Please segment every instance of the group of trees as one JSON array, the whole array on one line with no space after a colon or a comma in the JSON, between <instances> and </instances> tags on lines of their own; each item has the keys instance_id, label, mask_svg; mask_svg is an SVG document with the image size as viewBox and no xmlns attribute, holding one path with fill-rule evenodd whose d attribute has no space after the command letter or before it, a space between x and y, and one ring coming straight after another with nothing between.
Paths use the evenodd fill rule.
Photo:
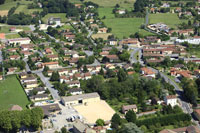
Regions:
<instances>
[{"instance_id":1,"label":"group of trees","mask_svg":"<svg viewBox=\"0 0 200 133\"><path fill-rule=\"evenodd\" d=\"M8 71L8 68L15 67L21 68L19 69L21 70L25 69L25 62L22 60L10 60L6 62L4 62L4 66Z\"/></svg>"},{"instance_id":2,"label":"group of trees","mask_svg":"<svg viewBox=\"0 0 200 133\"><path fill-rule=\"evenodd\" d=\"M90 64L94 63L95 59L95 57L94 56L90 56L87 58L81 58L78 60L77 67L80 68L84 65L89 64Z\"/></svg>"},{"instance_id":3,"label":"group of trees","mask_svg":"<svg viewBox=\"0 0 200 133\"><path fill-rule=\"evenodd\" d=\"M42 5L44 9L45 10L50 13L67 13L67 16L70 17L75 17L79 15L79 13L78 8L75 8L74 4L70 3L69 0L42 0Z\"/></svg>"},{"instance_id":4,"label":"group of trees","mask_svg":"<svg viewBox=\"0 0 200 133\"><path fill-rule=\"evenodd\" d=\"M3 4L4 4L5 0L0 0L0 5Z\"/></svg>"},{"instance_id":5,"label":"group of trees","mask_svg":"<svg viewBox=\"0 0 200 133\"><path fill-rule=\"evenodd\" d=\"M37 107L30 110L16 111L7 111L9 110L1 111L0 114L0 131L5 132L16 132L23 126L27 127L28 128L32 128L36 130L40 127L42 122L43 116L43 110L41 108Z\"/></svg>"},{"instance_id":6,"label":"group of trees","mask_svg":"<svg viewBox=\"0 0 200 133\"><path fill-rule=\"evenodd\" d=\"M110 100L114 100L116 101L112 104L117 104L116 102L126 102L129 98L128 102L131 104L140 104L142 107L142 111L147 111L148 108L145 105L145 100L150 98L153 97L157 97L161 98L164 94L162 93L162 89L168 89L163 85L166 85L161 83L161 81L155 79L149 80L145 78L141 78L137 75L130 75L128 76L126 72L122 69L119 69L116 75L113 76L112 79L106 80L104 80L103 76L97 75L99 76L94 76L90 79L86 81L81 81L81 88L87 93L94 92L98 92L100 95L102 99Z\"/></svg>"},{"instance_id":7,"label":"group of trees","mask_svg":"<svg viewBox=\"0 0 200 133\"><path fill-rule=\"evenodd\" d=\"M19 14L13 14L8 17L7 22L8 24L13 25L30 25L31 24L36 22L37 21L34 22L34 21L31 15L28 15L24 13L20 12Z\"/></svg>"}]
</instances>

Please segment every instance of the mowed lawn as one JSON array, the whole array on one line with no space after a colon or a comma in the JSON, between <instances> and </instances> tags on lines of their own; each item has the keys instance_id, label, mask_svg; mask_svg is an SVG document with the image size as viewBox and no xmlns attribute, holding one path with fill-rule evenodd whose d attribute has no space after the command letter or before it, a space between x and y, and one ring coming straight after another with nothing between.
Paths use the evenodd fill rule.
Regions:
<instances>
[{"instance_id":1,"label":"mowed lawn","mask_svg":"<svg viewBox=\"0 0 200 133\"><path fill-rule=\"evenodd\" d=\"M28 10L27 5L18 5L20 6L16 9L15 13L17 13L17 14L21 12L25 13L26 14L31 14L35 11L37 11L41 12L43 10L41 9L29 9Z\"/></svg>"},{"instance_id":2,"label":"mowed lawn","mask_svg":"<svg viewBox=\"0 0 200 133\"><path fill-rule=\"evenodd\" d=\"M101 7L113 7L117 4L119 4L121 8L133 8L133 3L134 5L135 0L85 0L87 1L91 1L97 4Z\"/></svg>"},{"instance_id":3,"label":"mowed lawn","mask_svg":"<svg viewBox=\"0 0 200 133\"><path fill-rule=\"evenodd\" d=\"M5 80L1 81L0 82L0 110L5 109L9 109L12 105L16 105L16 104L22 107L22 108L26 108L26 106L29 102L29 101L23 89L20 84L15 75L11 75L13 76L7 76Z\"/></svg>"},{"instance_id":4,"label":"mowed lawn","mask_svg":"<svg viewBox=\"0 0 200 133\"><path fill-rule=\"evenodd\" d=\"M24 29L22 30L26 31L30 30L30 28L26 26L13 26L3 25L5 26L0 26L0 33L10 33L9 29L12 27L16 27L16 29Z\"/></svg>"},{"instance_id":5,"label":"mowed lawn","mask_svg":"<svg viewBox=\"0 0 200 133\"><path fill-rule=\"evenodd\" d=\"M187 22L187 20L183 20L179 19L176 13L161 13L159 14L150 14L149 17L149 22L150 24L157 23L161 23L159 22L166 24L171 28L177 28L178 24L182 23L183 22Z\"/></svg>"},{"instance_id":6,"label":"mowed lawn","mask_svg":"<svg viewBox=\"0 0 200 133\"><path fill-rule=\"evenodd\" d=\"M115 18L114 14L112 14L112 9L114 8L99 8L99 15L101 19L104 16L106 16L106 19L102 19L106 26L112 28L112 33L116 36L121 39L124 37L128 37L136 32L138 32L144 35L151 35L153 34L142 29L140 29L141 26L144 22L144 18Z\"/></svg>"},{"instance_id":7,"label":"mowed lawn","mask_svg":"<svg viewBox=\"0 0 200 133\"><path fill-rule=\"evenodd\" d=\"M16 7L17 5L17 3L24 4L22 5L27 5L31 3L32 3L32 1L20 0L12 1L14 0L6 0L6 2L4 4L0 5L0 10L8 10L13 7Z\"/></svg>"},{"instance_id":8,"label":"mowed lawn","mask_svg":"<svg viewBox=\"0 0 200 133\"><path fill-rule=\"evenodd\" d=\"M67 13L49 13L44 17L43 16L42 21L44 21L44 23L48 23L48 19L51 17L56 17L61 18L61 22L66 22L67 21L66 14Z\"/></svg>"}]
</instances>

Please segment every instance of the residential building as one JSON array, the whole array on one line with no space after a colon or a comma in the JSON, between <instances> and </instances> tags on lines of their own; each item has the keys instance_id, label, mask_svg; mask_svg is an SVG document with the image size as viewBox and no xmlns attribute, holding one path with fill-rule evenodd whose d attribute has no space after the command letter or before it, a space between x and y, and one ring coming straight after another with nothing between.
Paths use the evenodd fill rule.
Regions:
<instances>
[{"instance_id":1,"label":"residential building","mask_svg":"<svg viewBox=\"0 0 200 133\"><path fill-rule=\"evenodd\" d=\"M105 56L109 59L109 62L119 62L119 59L117 55L109 55Z\"/></svg>"},{"instance_id":2,"label":"residential building","mask_svg":"<svg viewBox=\"0 0 200 133\"><path fill-rule=\"evenodd\" d=\"M50 17L48 20L48 24L50 25L61 26L61 18L56 18Z\"/></svg>"},{"instance_id":3,"label":"residential building","mask_svg":"<svg viewBox=\"0 0 200 133\"><path fill-rule=\"evenodd\" d=\"M176 95L169 95L164 97L164 101L167 105L171 105L173 107L176 105L178 105L177 100L177 99Z\"/></svg>"},{"instance_id":4,"label":"residential building","mask_svg":"<svg viewBox=\"0 0 200 133\"><path fill-rule=\"evenodd\" d=\"M145 76L146 77L150 77L155 78L156 74L155 76L155 72L154 72L150 69L146 67L142 67L141 70L141 74Z\"/></svg>"},{"instance_id":5,"label":"residential building","mask_svg":"<svg viewBox=\"0 0 200 133\"><path fill-rule=\"evenodd\" d=\"M122 111L125 115L129 110L135 111L133 112L137 113L138 109L137 110L137 105L135 104L132 105L123 105L122 107Z\"/></svg>"},{"instance_id":6,"label":"residential building","mask_svg":"<svg viewBox=\"0 0 200 133\"><path fill-rule=\"evenodd\" d=\"M17 38L13 39L9 39L8 42L9 45L14 44L15 45L20 44L18 45L26 44L30 44L31 40L28 38Z\"/></svg>"},{"instance_id":7,"label":"residential building","mask_svg":"<svg viewBox=\"0 0 200 133\"><path fill-rule=\"evenodd\" d=\"M73 125L73 133L96 133L96 131L90 128L89 127L89 126L79 121L76 121Z\"/></svg>"},{"instance_id":8,"label":"residential building","mask_svg":"<svg viewBox=\"0 0 200 133\"><path fill-rule=\"evenodd\" d=\"M71 88L70 90L69 88L69 93L72 95L78 95L83 94L83 90L80 88Z\"/></svg>"},{"instance_id":9,"label":"residential building","mask_svg":"<svg viewBox=\"0 0 200 133\"><path fill-rule=\"evenodd\" d=\"M36 94L38 95L34 95L29 97L32 101L36 101L47 100L49 99L49 95L47 94Z\"/></svg>"},{"instance_id":10,"label":"residential building","mask_svg":"<svg viewBox=\"0 0 200 133\"><path fill-rule=\"evenodd\" d=\"M42 65L43 67L46 66L50 68L48 69L52 69L59 68L60 67L58 62L45 62L47 63L43 63Z\"/></svg>"}]
</instances>

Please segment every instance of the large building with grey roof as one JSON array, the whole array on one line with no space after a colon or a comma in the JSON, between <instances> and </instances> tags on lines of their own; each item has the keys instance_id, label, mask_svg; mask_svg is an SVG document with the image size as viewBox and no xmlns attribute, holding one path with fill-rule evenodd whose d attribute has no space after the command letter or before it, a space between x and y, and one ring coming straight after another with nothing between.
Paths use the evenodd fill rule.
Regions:
<instances>
[{"instance_id":1,"label":"large building with grey roof","mask_svg":"<svg viewBox=\"0 0 200 133\"><path fill-rule=\"evenodd\" d=\"M95 93L90 93L78 95L70 96L66 96L61 98L62 103L66 106L71 105L77 105L82 104L87 105L87 103L91 102L95 102L100 101L100 97L98 93L94 92Z\"/></svg>"}]
</instances>

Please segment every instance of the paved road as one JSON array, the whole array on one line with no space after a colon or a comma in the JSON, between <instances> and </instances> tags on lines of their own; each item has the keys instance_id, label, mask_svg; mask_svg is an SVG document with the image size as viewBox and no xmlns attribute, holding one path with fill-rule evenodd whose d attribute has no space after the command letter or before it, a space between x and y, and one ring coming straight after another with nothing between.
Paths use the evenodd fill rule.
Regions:
<instances>
[{"instance_id":1,"label":"paved road","mask_svg":"<svg viewBox=\"0 0 200 133\"><path fill-rule=\"evenodd\" d=\"M55 90L49 81L49 78L47 78L43 75L42 70L39 70L31 71L27 63L28 59L26 58L25 58L22 60L26 63L26 67L25 67L27 72L30 71L35 74L37 74L40 78L41 80L48 89L50 92L52 96L55 101L60 100L60 97L57 90Z\"/></svg>"},{"instance_id":2,"label":"paved road","mask_svg":"<svg viewBox=\"0 0 200 133\"><path fill-rule=\"evenodd\" d=\"M52 96L55 101L59 101L60 99L60 97L57 90L55 90L49 81L49 78L47 78L43 75L42 71L34 71L33 73L37 74L40 78L41 80L48 89L50 92Z\"/></svg>"},{"instance_id":3,"label":"paved road","mask_svg":"<svg viewBox=\"0 0 200 133\"><path fill-rule=\"evenodd\" d=\"M28 60L28 58L24 58L23 61L24 61L26 65L25 64L25 68L27 72L31 71L30 67L29 67L27 62Z\"/></svg>"},{"instance_id":4,"label":"paved road","mask_svg":"<svg viewBox=\"0 0 200 133\"><path fill-rule=\"evenodd\" d=\"M0 49L0 63L3 61L2 52Z\"/></svg>"},{"instance_id":5,"label":"paved road","mask_svg":"<svg viewBox=\"0 0 200 133\"><path fill-rule=\"evenodd\" d=\"M133 49L133 50L130 55L130 63L132 64L133 63L137 63L138 61L139 60L135 59L135 55L140 49L141 48L137 48Z\"/></svg>"},{"instance_id":6,"label":"paved road","mask_svg":"<svg viewBox=\"0 0 200 133\"><path fill-rule=\"evenodd\" d=\"M183 94L183 90L176 84L174 80L170 79L168 76L161 72L153 68L149 67L147 67L157 74L159 73L160 75L165 81L166 82L172 85L173 87L174 85L174 87L179 99L178 99L181 105L182 110L186 113L190 114L191 116L191 114L193 111L193 110L189 103L185 102L184 99ZM142 54L141 50L139 50L139 63L143 66L144 66L143 62L141 58ZM197 121L195 121L192 117L192 122L196 123L196 124L198 127L199 129L200 127ZM136 53L134 50L131 54L134 58L134 54L136 54Z\"/></svg>"}]
</instances>

